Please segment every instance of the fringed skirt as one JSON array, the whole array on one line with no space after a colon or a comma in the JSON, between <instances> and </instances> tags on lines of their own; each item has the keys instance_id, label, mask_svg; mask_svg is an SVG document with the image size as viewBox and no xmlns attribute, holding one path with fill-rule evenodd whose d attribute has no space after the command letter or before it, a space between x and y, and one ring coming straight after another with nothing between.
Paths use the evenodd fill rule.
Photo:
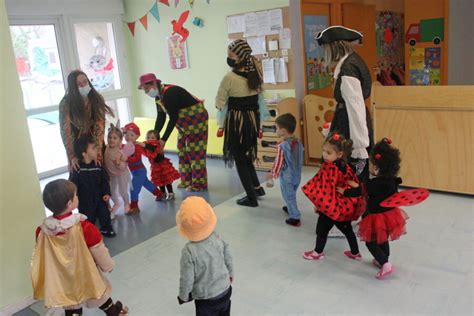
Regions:
<instances>
[{"instance_id":1,"label":"fringed skirt","mask_svg":"<svg viewBox=\"0 0 474 316\"><path fill-rule=\"evenodd\" d=\"M229 105L229 109L224 124L224 149L223 147L224 160L226 164L232 166L236 156L243 154L253 162L257 157L257 141L260 124L260 117L258 104L253 105Z\"/></svg>"}]
</instances>

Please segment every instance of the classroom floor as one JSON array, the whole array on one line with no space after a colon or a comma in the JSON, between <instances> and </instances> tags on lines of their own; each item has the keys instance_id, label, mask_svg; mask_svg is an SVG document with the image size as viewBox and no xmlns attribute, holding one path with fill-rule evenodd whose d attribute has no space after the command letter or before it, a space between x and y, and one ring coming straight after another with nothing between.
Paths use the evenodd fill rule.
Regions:
<instances>
[{"instance_id":1,"label":"classroom floor","mask_svg":"<svg viewBox=\"0 0 474 316\"><path fill-rule=\"evenodd\" d=\"M234 202L241 189L234 170L223 169L222 161L209 160L210 188L208 196L217 213L218 223L217 230L230 245L234 259L235 275L232 308L232 315L473 315L473 233L474 199L469 196L439 193L434 193L421 205L405 208L410 217L407 235L391 244L391 260L397 271L386 280L380 281L374 278L377 269L370 263L371 257L364 245L360 244L363 260L359 262L347 259L342 253L348 248L345 239L330 238L325 249L326 258L319 262L307 261L301 258L302 252L314 248L316 216L309 201L299 192L298 198L303 223L300 229L284 225L285 215L281 210L282 202L278 183L261 199L260 208L241 208ZM115 255L116 268L108 277L114 286L113 297L129 305L131 315L194 315L194 303L179 306L176 299L179 279L179 260L182 248L186 241L179 236L174 225L175 208L170 204L168 208L152 200L151 196L144 192L144 210L138 218L119 218L116 224L120 236L106 242ZM40 303L15 315L47 315ZM305 167L303 177L303 183L316 173L316 168ZM86 310L84 315L104 315L100 311ZM182 198L180 190L175 203L176 208Z\"/></svg>"}]
</instances>

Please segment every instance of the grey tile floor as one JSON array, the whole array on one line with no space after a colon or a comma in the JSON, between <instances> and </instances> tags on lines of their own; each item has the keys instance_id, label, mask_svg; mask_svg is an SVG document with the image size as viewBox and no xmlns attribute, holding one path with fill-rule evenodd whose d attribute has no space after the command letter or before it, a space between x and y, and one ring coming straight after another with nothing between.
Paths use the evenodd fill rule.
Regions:
<instances>
[{"instance_id":1,"label":"grey tile floor","mask_svg":"<svg viewBox=\"0 0 474 316\"><path fill-rule=\"evenodd\" d=\"M370 263L371 257L364 245L360 245L364 261L357 262L345 258L342 253L347 247L346 240L338 238L330 239L325 250L326 258L320 262L305 261L301 256L302 252L314 247L316 216L309 201L299 192L298 198L303 224L301 228L293 228L284 224L285 215L280 208L282 203L277 182L276 187L267 191L258 208L243 208L236 206L234 196L214 205L218 218L218 231L229 244L234 258L235 274L232 315L473 315L473 233L474 199L470 196L435 193L423 204L405 208L409 215L408 234L398 241L391 243L391 260L397 270L389 279L380 281L373 278L377 271ZM179 277L179 259L181 250L186 241L179 236L176 229L172 228L146 240L114 257L116 264L114 271L108 276L114 286L113 297L124 301L130 308L130 315L194 315L193 304L178 305L176 299ZM39 303L32 306L30 311L44 316L46 312ZM303 182L315 174L315 168L304 168ZM103 315L96 310L86 310L85 315ZM222 188L210 189L210 198ZM174 219L174 211L169 210L170 215ZM223 171L217 171L220 178ZM36 315L26 313L17 315Z\"/></svg>"}]
</instances>

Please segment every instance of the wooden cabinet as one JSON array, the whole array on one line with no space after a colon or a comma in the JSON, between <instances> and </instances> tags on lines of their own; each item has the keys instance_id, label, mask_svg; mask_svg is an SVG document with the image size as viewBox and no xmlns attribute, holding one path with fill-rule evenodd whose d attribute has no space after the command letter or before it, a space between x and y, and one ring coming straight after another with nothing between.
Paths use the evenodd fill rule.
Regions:
<instances>
[{"instance_id":1,"label":"wooden cabinet","mask_svg":"<svg viewBox=\"0 0 474 316\"><path fill-rule=\"evenodd\" d=\"M385 137L392 139L393 145L399 148L402 157L401 174L403 185L452 192L474 194L474 86L415 86L393 87L373 86L373 105L375 140Z\"/></svg>"}]
</instances>

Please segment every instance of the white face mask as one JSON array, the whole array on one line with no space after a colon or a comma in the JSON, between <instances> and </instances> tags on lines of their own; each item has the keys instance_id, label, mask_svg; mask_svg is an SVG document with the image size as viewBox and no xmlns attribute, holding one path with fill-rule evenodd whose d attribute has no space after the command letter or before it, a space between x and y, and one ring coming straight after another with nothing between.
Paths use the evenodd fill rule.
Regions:
<instances>
[{"instance_id":1,"label":"white face mask","mask_svg":"<svg viewBox=\"0 0 474 316\"><path fill-rule=\"evenodd\" d=\"M82 97L86 97L90 93L91 89L90 85L88 85L84 87L80 87L78 88L80 93Z\"/></svg>"},{"instance_id":2,"label":"white face mask","mask_svg":"<svg viewBox=\"0 0 474 316\"><path fill-rule=\"evenodd\" d=\"M158 95L159 93L157 89L150 89L147 93L148 97L149 95L150 97L155 99Z\"/></svg>"}]
</instances>

